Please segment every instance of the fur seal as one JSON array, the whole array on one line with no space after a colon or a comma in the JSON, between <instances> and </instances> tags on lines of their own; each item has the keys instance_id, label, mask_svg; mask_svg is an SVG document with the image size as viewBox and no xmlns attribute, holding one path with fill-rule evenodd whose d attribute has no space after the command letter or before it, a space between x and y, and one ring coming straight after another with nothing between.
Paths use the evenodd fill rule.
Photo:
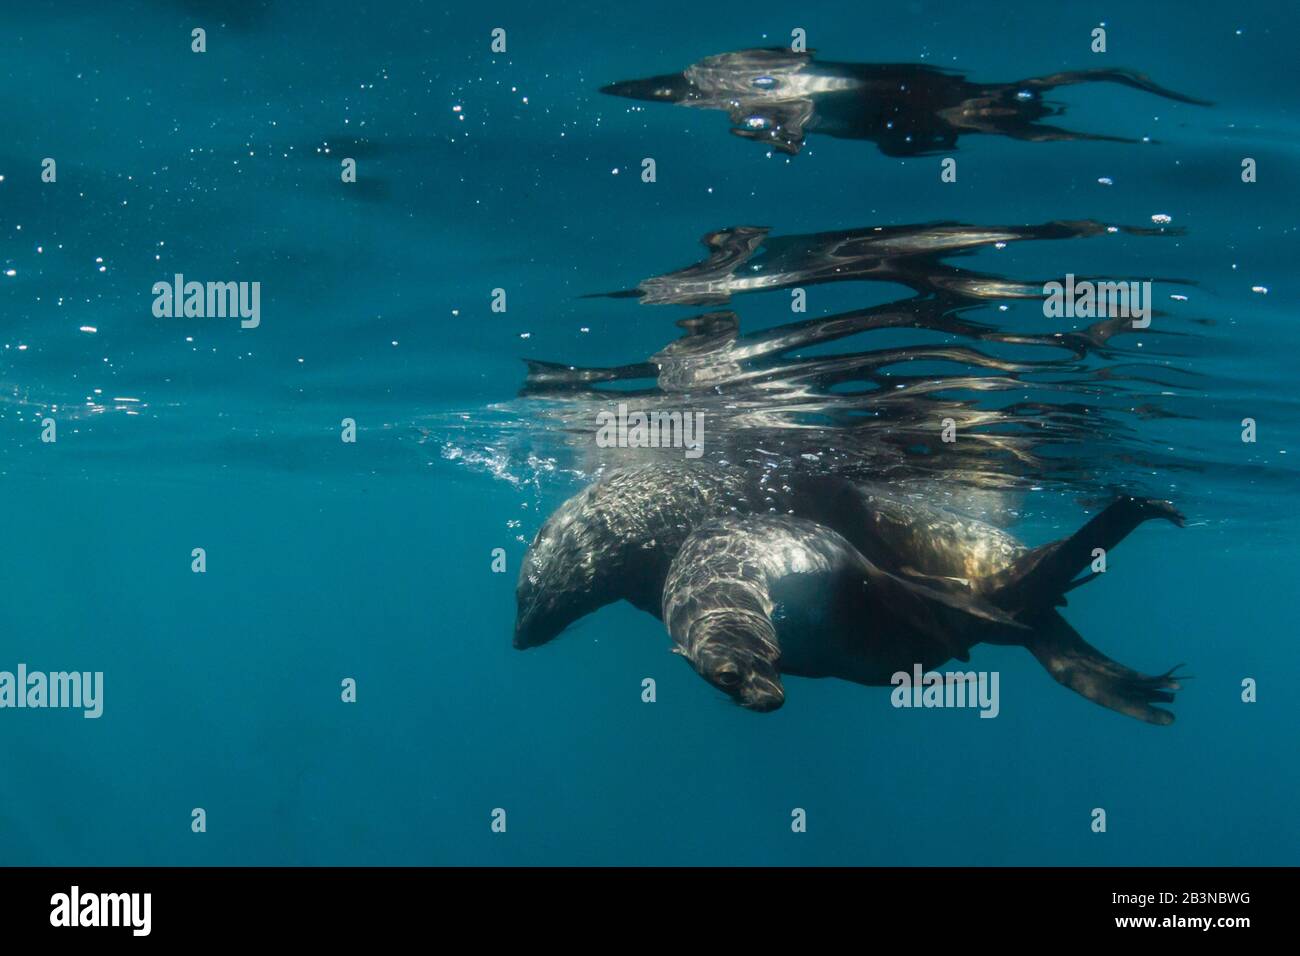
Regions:
<instances>
[{"instance_id":1,"label":"fur seal","mask_svg":"<svg viewBox=\"0 0 1300 956\"><path fill-rule=\"evenodd\" d=\"M670 563L690 531L705 520L735 512L748 513L758 505L761 492L742 470L671 463L613 470L560 506L541 527L525 555L516 589L517 611L514 646L523 649L546 643L578 619L607 604L623 599L642 609L658 615L663 582Z\"/></svg>"},{"instance_id":2,"label":"fur seal","mask_svg":"<svg viewBox=\"0 0 1300 956\"><path fill-rule=\"evenodd\" d=\"M815 61L812 53L770 48L744 50L709 56L679 72L602 86L601 92L615 96L728 112L732 133L792 156L800 151L807 132L873 142L884 155L900 157L923 155L954 149L960 136L975 133L997 134L1028 141L1099 140L1132 143L1136 140L1107 135L1076 132L1037 122L1062 111L1043 100L1043 94L1058 87L1089 82L1113 82L1187 104L1212 105L1158 85L1144 75L1125 69L1094 69L1062 72L1005 83L976 83L957 72L928 65Z\"/></svg>"},{"instance_id":3,"label":"fur seal","mask_svg":"<svg viewBox=\"0 0 1300 956\"><path fill-rule=\"evenodd\" d=\"M701 676L748 709L767 713L785 702L780 674L839 678L867 685L888 685L895 673L933 669L949 659L968 660L970 648L979 643L1026 646L1057 681L1100 705L1155 725L1172 724L1174 714L1152 705L1171 702L1180 686L1171 671L1159 676L1142 675L1119 664L1086 643L1054 609L1072 585L1085 545L1110 539L1126 525L1155 517L1181 520L1165 503L1120 499L1087 525L1080 534L1042 549L1026 550L996 573L973 580L924 575L894 575L874 565L839 533L804 519L787 516L747 516L707 521L691 534L672 563L663 591L662 617L676 647Z\"/></svg>"}]
</instances>

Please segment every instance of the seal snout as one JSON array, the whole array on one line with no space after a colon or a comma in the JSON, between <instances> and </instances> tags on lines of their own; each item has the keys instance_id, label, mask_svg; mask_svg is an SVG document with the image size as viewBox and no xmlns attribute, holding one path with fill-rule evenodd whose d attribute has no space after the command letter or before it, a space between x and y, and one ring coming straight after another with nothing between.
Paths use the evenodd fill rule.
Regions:
<instances>
[{"instance_id":1,"label":"seal snout","mask_svg":"<svg viewBox=\"0 0 1300 956\"><path fill-rule=\"evenodd\" d=\"M778 709L784 704L784 695L780 688L766 688L756 691L747 690L740 695L739 704L746 709L761 713L768 713Z\"/></svg>"},{"instance_id":2,"label":"seal snout","mask_svg":"<svg viewBox=\"0 0 1300 956\"><path fill-rule=\"evenodd\" d=\"M564 627L557 627L554 622L543 615L522 613L517 617L512 644L515 649L524 650L540 646L550 641L562 631Z\"/></svg>"},{"instance_id":3,"label":"seal snout","mask_svg":"<svg viewBox=\"0 0 1300 956\"><path fill-rule=\"evenodd\" d=\"M546 615L539 612L536 607L521 606L517 614L512 644L515 649L523 650L539 646L554 637L556 632L546 624Z\"/></svg>"},{"instance_id":4,"label":"seal snout","mask_svg":"<svg viewBox=\"0 0 1300 956\"><path fill-rule=\"evenodd\" d=\"M624 97L632 97L631 84L624 82L618 82L605 85L599 88L600 93L608 95Z\"/></svg>"},{"instance_id":5,"label":"seal snout","mask_svg":"<svg viewBox=\"0 0 1300 956\"><path fill-rule=\"evenodd\" d=\"M760 661L754 661L742 685L737 688L735 699L745 709L761 713L766 713L779 709L784 703L784 689L775 671L769 674Z\"/></svg>"}]
</instances>

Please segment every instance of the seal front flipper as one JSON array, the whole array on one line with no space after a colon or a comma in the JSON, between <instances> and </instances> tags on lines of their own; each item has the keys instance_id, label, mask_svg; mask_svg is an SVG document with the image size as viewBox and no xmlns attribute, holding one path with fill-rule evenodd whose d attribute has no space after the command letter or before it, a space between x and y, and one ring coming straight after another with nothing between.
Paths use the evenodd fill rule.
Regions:
<instances>
[{"instance_id":1,"label":"seal front flipper","mask_svg":"<svg viewBox=\"0 0 1300 956\"><path fill-rule=\"evenodd\" d=\"M931 576L900 577L881 570L863 559L863 573L868 591L874 598L882 618L903 626L911 633L924 635L948 650L951 656L966 660L965 654L970 645L983 641L998 643L1023 641L1030 627L964 587L954 579Z\"/></svg>"},{"instance_id":2,"label":"seal front flipper","mask_svg":"<svg viewBox=\"0 0 1300 956\"><path fill-rule=\"evenodd\" d=\"M805 130L813 115L814 109L811 98L803 98L775 104L765 104L757 108L747 108L747 104L740 103L728 112L733 126L730 131L733 135L765 143L780 152L790 155L798 155L804 143Z\"/></svg>"},{"instance_id":3,"label":"seal front flipper","mask_svg":"<svg viewBox=\"0 0 1300 956\"><path fill-rule=\"evenodd\" d=\"M1112 660L1090 645L1054 609L1041 614L1036 622L1035 636L1026 645L1045 668L1058 682L1099 705L1152 724L1168 725L1174 722L1174 714L1151 705L1155 703L1170 703L1181 686L1172 671L1156 676L1143 675Z\"/></svg>"}]
</instances>

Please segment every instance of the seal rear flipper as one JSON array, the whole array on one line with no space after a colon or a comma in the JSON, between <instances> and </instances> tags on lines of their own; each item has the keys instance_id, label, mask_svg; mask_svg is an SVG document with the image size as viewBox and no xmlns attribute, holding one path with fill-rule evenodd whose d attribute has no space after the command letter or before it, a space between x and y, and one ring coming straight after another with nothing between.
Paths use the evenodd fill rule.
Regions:
<instances>
[{"instance_id":1,"label":"seal rear flipper","mask_svg":"<svg viewBox=\"0 0 1300 956\"><path fill-rule=\"evenodd\" d=\"M1174 722L1174 715L1169 711L1155 707L1154 703L1171 703L1181 686L1172 671L1156 676L1144 675L1115 662L1090 645L1055 611L1047 611L1040 617L1035 635L1027 644L1029 650L1058 682L1099 705L1152 724L1168 725Z\"/></svg>"},{"instance_id":2,"label":"seal rear flipper","mask_svg":"<svg viewBox=\"0 0 1300 956\"><path fill-rule=\"evenodd\" d=\"M1023 614L1032 614L1064 603L1064 594L1082 582L1074 580L1093 564L1096 548L1108 552L1145 521L1160 517L1181 527L1186 523L1183 516L1170 502L1124 496L1117 499L1090 520L1074 535L1031 550L1006 569L979 582L979 589L991 603L1024 620Z\"/></svg>"}]
</instances>

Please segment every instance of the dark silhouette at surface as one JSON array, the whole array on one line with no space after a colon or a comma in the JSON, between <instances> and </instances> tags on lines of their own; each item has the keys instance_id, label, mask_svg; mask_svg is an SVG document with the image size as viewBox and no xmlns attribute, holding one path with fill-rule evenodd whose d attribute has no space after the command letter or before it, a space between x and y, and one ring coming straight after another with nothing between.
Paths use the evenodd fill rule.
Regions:
<instances>
[{"instance_id":1,"label":"dark silhouette at surface","mask_svg":"<svg viewBox=\"0 0 1300 956\"><path fill-rule=\"evenodd\" d=\"M1142 74L1118 68L1068 71L1006 83L975 83L956 72L927 65L817 62L812 55L778 48L744 50L707 57L678 73L613 83L602 88L604 94L728 112L733 133L791 155L799 153L808 132L871 141L886 155L904 157L953 150L962 134L991 133L1029 141L1101 140L1136 143L1136 139L1067 130L1039 121L1063 113L1063 107L1044 101L1044 94L1058 87L1093 82L1114 82L1186 104L1211 105L1160 86Z\"/></svg>"}]
</instances>

